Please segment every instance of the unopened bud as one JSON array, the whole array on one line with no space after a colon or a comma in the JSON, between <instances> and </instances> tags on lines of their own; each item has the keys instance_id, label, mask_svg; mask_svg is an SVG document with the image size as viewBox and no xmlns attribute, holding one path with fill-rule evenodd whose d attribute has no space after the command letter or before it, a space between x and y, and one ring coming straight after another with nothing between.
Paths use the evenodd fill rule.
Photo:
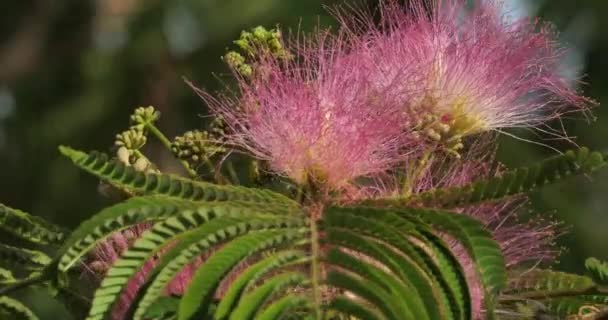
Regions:
<instances>
[{"instance_id":1,"label":"unopened bud","mask_svg":"<svg viewBox=\"0 0 608 320\"><path fill-rule=\"evenodd\" d=\"M125 146L121 147L117 150L117 157L119 161L127 165L130 165L130 159L129 161L130 156L130 152Z\"/></svg>"},{"instance_id":2,"label":"unopened bud","mask_svg":"<svg viewBox=\"0 0 608 320\"><path fill-rule=\"evenodd\" d=\"M145 172L149 165L149 163L145 158L141 157L137 159L133 165L133 167L136 171Z\"/></svg>"}]
</instances>

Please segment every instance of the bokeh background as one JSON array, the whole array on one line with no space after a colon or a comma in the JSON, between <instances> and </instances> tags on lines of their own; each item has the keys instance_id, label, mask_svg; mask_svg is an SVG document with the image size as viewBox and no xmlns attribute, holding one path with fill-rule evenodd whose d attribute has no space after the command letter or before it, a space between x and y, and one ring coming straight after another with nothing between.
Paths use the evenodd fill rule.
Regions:
<instances>
[{"instance_id":1,"label":"bokeh background","mask_svg":"<svg viewBox=\"0 0 608 320\"><path fill-rule=\"evenodd\" d=\"M57 153L57 145L64 144L87 150L107 150L114 141L114 135L128 126L128 114L137 106L155 105L162 113L160 127L171 136L203 126L207 122L204 105L183 81L183 76L210 90L220 89L230 82L228 71L220 58L242 30L261 25L272 27L278 24L284 29L309 30L318 25L329 26L334 23L322 6L353 2L345 0L1 0L0 5L0 202L41 216L61 225L73 227L110 202L97 192L98 181L75 168ZM572 79L583 78L583 92L602 103L608 93L608 0L504 0L509 15L515 18L524 15L539 16L554 23L563 42L571 48L563 62L563 69ZM573 179L534 194L532 198L535 212L562 220L568 232L561 239L559 245L567 248L559 262L560 268L570 271L580 271L586 256L608 259L608 169L597 175ZM567 129L579 144L608 152L608 109L600 107L594 111L599 120L590 123L580 119L566 121ZM503 137L498 158L509 166L524 165L556 152L547 148ZM44 320L52 316L70 319L59 306L48 302L41 293L28 292L28 299ZM151 144L146 149L165 169L176 170L175 164L157 145ZM561 142L544 141L562 150L568 146ZM517 132L519 136L538 139L528 132ZM372 5L378 0L354 0Z\"/></svg>"}]
</instances>

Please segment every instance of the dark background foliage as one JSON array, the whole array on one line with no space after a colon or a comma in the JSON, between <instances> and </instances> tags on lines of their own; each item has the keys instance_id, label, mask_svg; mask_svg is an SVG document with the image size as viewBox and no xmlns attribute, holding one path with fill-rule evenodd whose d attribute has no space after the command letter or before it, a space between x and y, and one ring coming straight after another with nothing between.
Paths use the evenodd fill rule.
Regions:
<instances>
[{"instance_id":1,"label":"dark background foliage","mask_svg":"<svg viewBox=\"0 0 608 320\"><path fill-rule=\"evenodd\" d=\"M99 196L96 180L75 168L57 153L57 145L64 144L88 150L107 150L113 142L114 136L128 125L128 116L135 106L153 105L163 112L160 127L172 137L188 129L202 128L206 121L204 105L181 79L185 77L210 90L221 90L231 78L220 58L243 29L261 25L271 27L277 24L291 30L311 30L315 25L331 26L332 20L321 6L342 2L337 0L187 0L172 1L151 0L2 0L0 4L0 202L22 209L68 227L73 227L111 201ZM604 56L608 50L607 20L608 2L601 0L506 0L514 16L526 12L539 15L555 24L563 41L573 48L564 60L564 67L574 75L583 76L585 93L602 102L608 93L608 63ZM581 270L584 257L608 258L608 199L605 191L608 186L608 170L598 175L567 182L533 195L534 212L546 217L553 216L562 221L567 232L558 245L568 248L560 260L561 268L571 271ZM579 144L605 151L608 147L608 111L601 107L594 111L599 120L590 124L582 120L566 121L566 127ZM503 137L498 158L509 165L522 165L555 152L546 148ZM167 171L180 170L158 145L148 144L147 150ZM37 304L37 309L49 315L61 312L58 306ZM569 148L564 142L544 141L560 149ZM516 132L524 138L539 139L529 132ZM33 295L29 299L42 299L41 295Z\"/></svg>"}]
</instances>

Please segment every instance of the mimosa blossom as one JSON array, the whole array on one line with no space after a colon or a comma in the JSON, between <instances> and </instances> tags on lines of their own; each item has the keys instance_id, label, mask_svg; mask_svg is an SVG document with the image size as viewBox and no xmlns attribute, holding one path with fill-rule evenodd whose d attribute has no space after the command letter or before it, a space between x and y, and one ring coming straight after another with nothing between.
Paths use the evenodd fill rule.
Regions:
<instances>
[{"instance_id":1,"label":"mimosa blossom","mask_svg":"<svg viewBox=\"0 0 608 320\"><path fill-rule=\"evenodd\" d=\"M579 95L560 74L560 64L565 52L557 43L557 35L549 25L525 18L514 21L503 15L502 4L497 1L476 1L470 9L464 0L431 1L419 0L409 1L407 7L394 0L381 1L381 24L377 24L371 13L361 12L336 12L344 28L350 31L352 43L374 53L368 64L376 66L375 84L382 88L389 85L391 89L401 91L403 107L417 114L426 113L432 115L429 135L435 139L446 141L486 131L517 127L538 127L569 112L584 111L594 105L593 101Z\"/></svg>"},{"instance_id":2,"label":"mimosa blossom","mask_svg":"<svg viewBox=\"0 0 608 320\"><path fill-rule=\"evenodd\" d=\"M286 47L296 58L290 59L279 59L261 50L256 57L255 70L251 78L239 78L240 98L214 97L204 92L199 92L212 110L224 118L231 131L226 137L227 143L240 147L259 159L266 160L274 171L289 177L298 183L306 183L310 178L332 189L340 189L356 178L381 173L401 161L404 152L413 152L408 137L411 125L401 108L399 98L391 90L374 88L370 75L372 68L356 53L349 52L340 38L332 39L322 33L318 41Z\"/></svg>"}]
</instances>

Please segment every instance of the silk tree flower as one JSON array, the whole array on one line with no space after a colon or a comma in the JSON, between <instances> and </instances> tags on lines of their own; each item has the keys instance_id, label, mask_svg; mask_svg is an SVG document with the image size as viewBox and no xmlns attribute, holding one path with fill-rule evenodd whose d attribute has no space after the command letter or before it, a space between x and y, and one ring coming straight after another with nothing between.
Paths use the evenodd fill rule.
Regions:
<instances>
[{"instance_id":1,"label":"silk tree flower","mask_svg":"<svg viewBox=\"0 0 608 320\"><path fill-rule=\"evenodd\" d=\"M333 37L322 31L316 40L296 41L285 46L291 55L292 59L278 58L263 50L257 50L254 71L250 77L238 77L240 98L234 98L223 96L215 97L201 90L196 90L213 111L225 120L230 131L225 138L228 144L243 149L258 159L266 160L274 171L290 178L301 185L313 181L330 189L341 189L358 177L373 175L387 170L400 161L404 153L412 152L411 125L401 108L398 97L391 90L374 88L369 76L372 70L356 52L350 52L348 47L340 36Z\"/></svg>"},{"instance_id":2,"label":"silk tree flower","mask_svg":"<svg viewBox=\"0 0 608 320\"><path fill-rule=\"evenodd\" d=\"M576 93L560 73L560 63L566 51L557 44L557 36L550 25L527 19L513 20L501 13L502 5L497 1L476 1L471 9L464 0L424 1L412 0L407 7L394 0L383 0L381 4L381 21L379 25L370 12L335 11L343 29L349 30L352 42L367 51L375 51L368 63L376 66L375 84L380 87L389 86L393 89L403 91L403 106L415 114L425 114L420 118L426 134L435 140L451 143L456 150L463 147L459 141L461 137L487 131L518 127L535 127L540 129L547 121L559 118L568 112L585 111L596 103Z\"/></svg>"}]
</instances>

